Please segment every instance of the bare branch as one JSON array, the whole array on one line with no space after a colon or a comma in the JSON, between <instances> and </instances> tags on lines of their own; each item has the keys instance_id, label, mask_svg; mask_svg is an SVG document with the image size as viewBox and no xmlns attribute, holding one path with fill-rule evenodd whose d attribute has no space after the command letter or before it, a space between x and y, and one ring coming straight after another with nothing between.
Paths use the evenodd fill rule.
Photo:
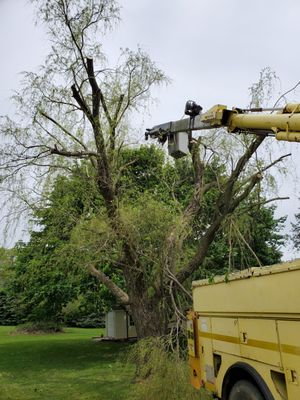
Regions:
<instances>
[{"instance_id":1,"label":"bare branch","mask_svg":"<svg viewBox=\"0 0 300 400\"><path fill-rule=\"evenodd\" d=\"M259 259L256 254L251 247L242 234L239 229L237 225L232 221L231 222L234 228L238 234L242 241L246 246L250 252L254 257L258 263L258 264L261 268L262 265Z\"/></svg>"},{"instance_id":2,"label":"bare branch","mask_svg":"<svg viewBox=\"0 0 300 400\"><path fill-rule=\"evenodd\" d=\"M60 129L68 136L73 140L79 144L86 150L87 150L87 148L85 144L77 137L70 132L58 122L58 121L51 117L46 113L42 111L40 111L40 113L42 116L50 121Z\"/></svg>"},{"instance_id":3,"label":"bare branch","mask_svg":"<svg viewBox=\"0 0 300 400\"><path fill-rule=\"evenodd\" d=\"M274 109L276 106L282 98L283 98L289 93L293 91L300 85L300 81L298 81L293 87L281 95L274 104L273 107Z\"/></svg>"},{"instance_id":4,"label":"bare branch","mask_svg":"<svg viewBox=\"0 0 300 400\"><path fill-rule=\"evenodd\" d=\"M69 31L73 42L78 52L82 63L86 70L87 70L87 66L85 62L85 58L83 53L83 49L82 44L80 47L80 45L76 39L72 28L70 18L69 20L68 10L66 5L64 1L60 4L62 4L63 14L64 12L65 23Z\"/></svg>"},{"instance_id":5,"label":"bare branch","mask_svg":"<svg viewBox=\"0 0 300 400\"><path fill-rule=\"evenodd\" d=\"M289 197L278 197L280 196L265 200L264 200L257 202L253 203L247 207L243 207L241 211L240 212L244 213L242 214L246 213L252 209L256 207L263 206L270 203L275 201L288 200L291 198ZM239 215L239 212L238 213Z\"/></svg>"}]
</instances>

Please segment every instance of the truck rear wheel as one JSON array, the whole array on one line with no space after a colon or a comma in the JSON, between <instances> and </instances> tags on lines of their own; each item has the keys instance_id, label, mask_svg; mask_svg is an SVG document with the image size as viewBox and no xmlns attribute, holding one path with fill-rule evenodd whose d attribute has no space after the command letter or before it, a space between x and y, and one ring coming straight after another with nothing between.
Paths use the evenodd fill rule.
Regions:
<instances>
[{"instance_id":1,"label":"truck rear wheel","mask_svg":"<svg viewBox=\"0 0 300 400\"><path fill-rule=\"evenodd\" d=\"M250 382L246 380L241 380L236 383L235 384L230 392L228 400L264 400L264 398L261 394L257 387Z\"/></svg>"}]
</instances>

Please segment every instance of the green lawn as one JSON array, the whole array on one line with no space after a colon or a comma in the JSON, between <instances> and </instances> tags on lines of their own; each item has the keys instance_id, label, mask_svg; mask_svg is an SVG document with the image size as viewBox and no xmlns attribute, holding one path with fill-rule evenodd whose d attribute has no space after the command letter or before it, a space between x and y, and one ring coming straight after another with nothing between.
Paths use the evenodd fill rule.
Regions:
<instances>
[{"instance_id":1,"label":"green lawn","mask_svg":"<svg viewBox=\"0 0 300 400\"><path fill-rule=\"evenodd\" d=\"M94 336L100 336L101 330L97 329L85 329L69 328L65 329L65 333L49 335L12 335L13 327L0 327L0 400L86 400L123 400L130 389L130 381L132 377L133 369L125 365L124 358L127 346L119 343L95 342L90 339Z\"/></svg>"}]
</instances>

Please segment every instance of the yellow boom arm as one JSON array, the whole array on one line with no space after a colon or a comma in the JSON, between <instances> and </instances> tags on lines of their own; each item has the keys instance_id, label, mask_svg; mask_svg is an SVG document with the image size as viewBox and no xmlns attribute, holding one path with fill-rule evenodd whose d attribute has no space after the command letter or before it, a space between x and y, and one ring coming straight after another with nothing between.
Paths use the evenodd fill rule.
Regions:
<instances>
[{"instance_id":1,"label":"yellow boom arm","mask_svg":"<svg viewBox=\"0 0 300 400\"><path fill-rule=\"evenodd\" d=\"M300 142L300 104L289 104L280 112L274 113L251 113L239 112L239 110L235 110L229 111L228 119L224 121L225 126L227 126L229 132L241 132L258 133L275 134L276 139L296 142ZM219 119L220 126L222 126L222 112L220 121ZM202 118L204 120L209 117L204 114ZM218 116L218 107L217 105L216 112ZM227 110L225 108L223 114L225 114ZM208 112L209 115L210 110Z\"/></svg>"},{"instance_id":2,"label":"yellow boom arm","mask_svg":"<svg viewBox=\"0 0 300 400\"><path fill-rule=\"evenodd\" d=\"M194 130L201 130L225 127L229 132L236 133L247 133L268 136L274 136L277 140L281 140L293 142L300 142L300 104L287 104L283 109L277 110L275 114L273 109L266 109L264 110L260 108L245 110L237 108L230 110L224 105L215 105L205 113L201 113L202 108L192 101L187 101L185 112L190 117L188 118L170 122L155 126L146 132L146 139L149 137L158 139L162 143L168 140L170 154L176 157L180 157L186 154L188 150L188 145L191 138L191 132Z\"/></svg>"}]
</instances>

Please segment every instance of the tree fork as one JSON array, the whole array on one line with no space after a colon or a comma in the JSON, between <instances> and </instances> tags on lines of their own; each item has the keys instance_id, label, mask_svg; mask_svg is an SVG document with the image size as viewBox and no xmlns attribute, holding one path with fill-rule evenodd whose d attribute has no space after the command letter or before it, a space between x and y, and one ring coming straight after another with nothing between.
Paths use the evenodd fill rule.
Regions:
<instances>
[{"instance_id":1,"label":"tree fork","mask_svg":"<svg viewBox=\"0 0 300 400\"><path fill-rule=\"evenodd\" d=\"M234 211L238 206L250 193L254 187L262 178L261 174L257 173L253 178L242 194L234 199L234 193L233 192L234 186L244 167L261 144L265 138L264 136L258 136L251 144L240 158L237 163L235 168L232 172L226 184L224 192L220 194L219 198L216 205L215 215L211 224L199 242L198 248L196 253L187 266L179 271L176 276L178 282L182 283L201 265L205 258L211 244L222 223L228 215Z\"/></svg>"}]
</instances>

